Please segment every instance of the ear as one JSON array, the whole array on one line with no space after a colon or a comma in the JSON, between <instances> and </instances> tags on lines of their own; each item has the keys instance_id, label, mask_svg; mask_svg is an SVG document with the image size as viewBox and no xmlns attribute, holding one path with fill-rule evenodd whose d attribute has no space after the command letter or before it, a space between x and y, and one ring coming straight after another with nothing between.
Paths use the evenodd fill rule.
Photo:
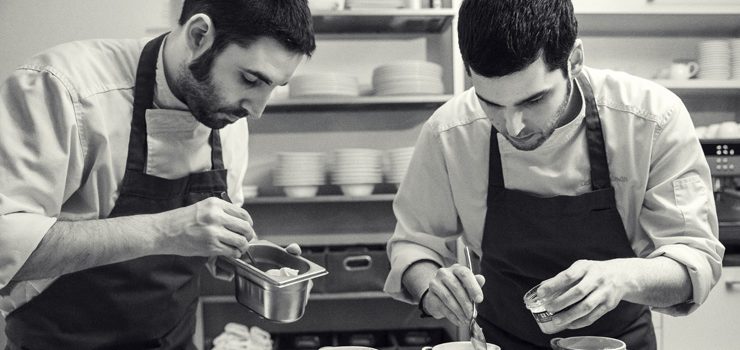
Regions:
<instances>
[{"instance_id":1,"label":"ear","mask_svg":"<svg viewBox=\"0 0 740 350\"><path fill-rule=\"evenodd\" d=\"M190 54L190 60L196 59L209 49L212 47L215 37L215 29L212 21L209 16L202 14L196 14L191 17L183 26L187 48Z\"/></svg>"},{"instance_id":2,"label":"ear","mask_svg":"<svg viewBox=\"0 0 740 350\"><path fill-rule=\"evenodd\" d=\"M571 76L576 76L580 74L583 68L584 60L583 44L581 39L576 39L572 50L570 54L569 59L568 67L571 73Z\"/></svg>"}]
</instances>

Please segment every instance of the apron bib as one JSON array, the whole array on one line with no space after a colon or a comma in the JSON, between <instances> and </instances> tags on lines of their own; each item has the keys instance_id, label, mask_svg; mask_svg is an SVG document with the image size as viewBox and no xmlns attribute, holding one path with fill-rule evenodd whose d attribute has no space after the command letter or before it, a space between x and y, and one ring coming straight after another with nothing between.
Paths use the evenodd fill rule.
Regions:
<instances>
[{"instance_id":1,"label":"apron bib","mask_svg":"<svg viewBox=\"0 0 740 350\"><path fill-rule=\"evenodd\" d=\"M37 350L58 349L82 350L87 349L195 349L192 341L195 325L195 313L199 292L199 272L208 258L170 255L155 255L93 268L61 276L39 295L9 314L7 320L8 348ZM145 111L153 107L157 55L166 34L147 43L143 50L138 64L134 97L134 106L126 168L119 196L109 217L158 213L190 205L212 196L218 196L227 200L227 172L224 168L218 131L213 129L209 141L212 148L212 170L191 174L182 178L171 180L145 174L147 143Z\"/></svg>"},{"instance_id":2,"label":"apron bib","mask_svg":"<svg viewBox=\"0 0 740 350\"><path fill-rule=\"evenodd\" d=\"M583 76L579 75L578 79L586 104L585 119L589 161L591 166L592 191L578 196L535 197L520 191L505 189L496 129L492 127L490 143L488 205L482 243L481 272L488 282L482 287L486 299L478 307L479 314L478 321L484 331L487 340L507 350L534 349L550 349L550 338L585 335L613 337L623 340L630 350L656 350L656 342L649 307L621 301L618 306L591 325L581 329L564 331L551 335L542 333L534 318L524 305L523 296L530 288L566 269L578 259L599 260L635 257L616 206L614 189L611 185L601 124L591 85Z\"/></svg>"}]
</instances>

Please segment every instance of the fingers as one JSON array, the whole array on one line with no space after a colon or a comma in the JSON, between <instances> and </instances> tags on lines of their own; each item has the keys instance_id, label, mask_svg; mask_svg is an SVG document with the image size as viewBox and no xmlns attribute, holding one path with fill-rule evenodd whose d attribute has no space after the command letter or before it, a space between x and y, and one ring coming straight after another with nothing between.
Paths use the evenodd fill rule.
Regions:
<instances>
[{"instance_id":1,"label":"fingers","mask_svg":"<svg viewBox=\"0 0 740 350\"><path fill-rule=\"evenodd\" d=\"M223 244L227 246L233 250L239 251L239 257L241 257L247 249L249 245L248 239L244 236L240 234L236 234L233 232L226 230L225 229L219 237L218 236L219 243Z\"/></svg>"},{"instance_id":2,"label":"fingers","mask_svg":"<svg viewBox=\"0 0 740 350\"><path fill-rule=\"evenodd\" d=\"M454 274L458 279L464 288L467 294L466 302L471 300L475 302L475 303L479 303L483 301L483 293L477 280L475 276L470 269L461 267L453 269ZM471 303L470 308L472 310L472 305ZM470 316L472 317L472 311Z\"/></svg>"},{"instance_id":3,"label":"fingers","mask_svg":"<svg viewBox=\"0 0 740 350\"><path fill-rule=\"evenodd\" d=\"M219 255L231 257L237 259L241 257L243 253L243 251L232 246L221 242L217 242L213 244L215 245L217 255Z\"/></svg>"},{"instance_id":4,"label":"fingers","mask_svg":"<svg viewBox=\"0 0 740 350\"><path fill-rule=\"evenodd\" d=\"M585 327L592 324L617 306L618 302L611 299L607 291L603 290L597 290L589 295L569 309L561 312L553 317L553 321L565 326L569 329L576 329Z\"/></svg>"},{"instance_id":5,"label":"fingers","mask_svg":"<svg viewBox=\"0 0 740 350\"><path fill-rule=\"evenodd\" d=\"M433 292L430 284L430 291L424 299L424 305L423 306L426 311L437 319L445 318L454 324L459 325L464 325L466 322L458 316L456 312L452 310L457 302L452 296L448 294L444 297L441 297ZM446 300L453 300L450 302L446 302Z\"/></svg>"},{"instance_id":6,"label":"fingers","mask_svg":"<svg viewBox=\"0 0 740 350\"><path fill-rule=\"evenodd\" d=\"M250 226L254 226L253 220L250 215L246 210L239 206L228 202L223 201L225 204L223 209L225 213L243 220L248 222Z\"/></svg>"},{"instance_id":7,"label":"fingers","mask_svg":"<svg viewBox=\"0 0 740 350\"><path fill-rule=\"evenodd\" d=\"M223 226L230 231L237 233L245 237L249 241L257 238L257 235L249 221L242 220L242 219L234 216L228 215L224 215L223 221Z\"/></svg>"},{"instance_id":8,"label":"fingers","mask_svg":"<svg viewBox=\"0 0 740 350\"><path fill-rule=\"evenodd\" d=\"M285 248L287 252L294 255L299 256L302 254L302 251L300 247L297 243L292 243L285 247Z\"/></svg>"}]
</instances>

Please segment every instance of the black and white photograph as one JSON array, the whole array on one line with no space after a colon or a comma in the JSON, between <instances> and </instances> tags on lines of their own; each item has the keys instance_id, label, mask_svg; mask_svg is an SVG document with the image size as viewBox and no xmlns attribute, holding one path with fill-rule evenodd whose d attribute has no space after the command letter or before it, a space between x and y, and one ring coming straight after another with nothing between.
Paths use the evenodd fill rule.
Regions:
<instances>
[{"instance_id":1,"label":"black and white photograph","mask_svg":"<svg viewBox=\"0 0 740 350\"><path fill-rule=\"evenodd\" d=\"M740 0L0 0L0 350L740 350Z\"/></svg>"}]
</instances>

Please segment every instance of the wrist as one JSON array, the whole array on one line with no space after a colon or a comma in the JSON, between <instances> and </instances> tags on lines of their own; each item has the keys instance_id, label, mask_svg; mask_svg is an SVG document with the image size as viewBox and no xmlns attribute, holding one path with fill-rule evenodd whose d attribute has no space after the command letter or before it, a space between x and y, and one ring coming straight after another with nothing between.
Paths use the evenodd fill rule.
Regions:
<instances>
[{"instance_id":1,"label":"wrist","mask_svg":"<svg viewBox=\"0 0 740 350\"><path fill-rule=\"evenodd\" d=\"M423 318L432 317L432 315L427 312L424 307L424 301L429 291L428 287L421 295L419 299L418 308L420 310L422 319Z\"/></svg>"}]
</instances>

